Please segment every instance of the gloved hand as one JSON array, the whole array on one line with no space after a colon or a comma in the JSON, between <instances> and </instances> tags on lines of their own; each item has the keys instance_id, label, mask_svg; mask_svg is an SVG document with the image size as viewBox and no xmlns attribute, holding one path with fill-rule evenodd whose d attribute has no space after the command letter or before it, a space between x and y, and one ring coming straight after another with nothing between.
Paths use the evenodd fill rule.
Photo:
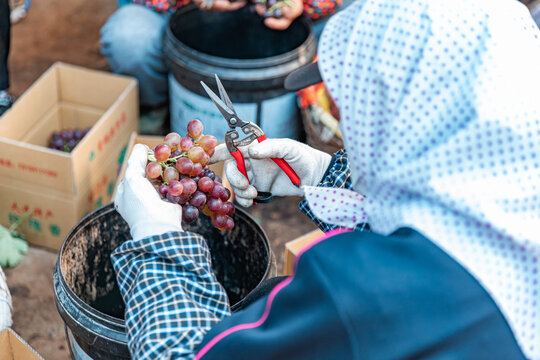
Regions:
<instances>
[{"instance_id":1,"label":"gloved hand","mask_svg":"<svg viewBox=\"0 0 540 360\"><path fill-rule=\"evenodd\" d=\"M182 211L180 205L170 203L162 199L157 191L145 176L145 171L147 160L147 156L149 149L144 145L140 144L136 144L133 149L128 161L124 179L121 181L114 200L115 208L129 225L132 237L135 241L149 236L156 235L171 231L182 231L181 223Z\"/></svg>"},{"instance_id":2,"label":"gloved hand","mask_svg":"<svg viewBox=\"0 0 540 360\"><path fill-rule=\"evenodd\" d=\"M12 235L10 231L4 227L0 225L0 266L5 267L13 267L17 265L22 259L22 255L27 253L28 249L27 243L23 240Z\"/></svg>"},{"instance_id":3,"label":"gloved hand","mask_svg":"<svg viewBox=\"0 0 540 360\"><path fill-rule=\"evenodd\" d=\"M277 196L303 196L303 190L293 185L286 173L269 158L284 158L301 179L301 186L316 186L321 180L331 160L331 156L324 152L312 148L302 143L289 139L269 139L260 143L254 142L248 146L240 149L244 155L247 171L251 184L237 168L236 161L228 161L225 166L225 172L235 194L237 202L242 206L247 207L251 206L258 191L268 191ZM221 144L216 149L215 153L211 159L211 163L217 162L232 158L225 145Z\"/></svg>"},{"instance_id":4,"label":"gloved hand","mask_svg":"<svg viewBox=\"0 0 540 360\"><path fill-rule=\"evenodd\" d=\"M0 331L4 330L12 325L12 315L11 317L12 309L12 300L10 292L8 288L5 276L1 268L0 269Z\"/></svg>"}]
</instances>

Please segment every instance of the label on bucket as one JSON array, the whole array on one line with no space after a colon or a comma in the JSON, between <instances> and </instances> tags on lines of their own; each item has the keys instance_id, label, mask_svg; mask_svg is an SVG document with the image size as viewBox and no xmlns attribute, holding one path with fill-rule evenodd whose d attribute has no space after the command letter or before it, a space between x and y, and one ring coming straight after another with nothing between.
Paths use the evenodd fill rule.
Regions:
<instances>
[{"instance_id":1,"label":"label on bucket","mask_svg":"<svg viewBox=\"0 0 540 360\"><path fill-rule=\"evenodd\" d=\"M212 101L206 97L202 97L189 91L178 83L172 74L169 77L170 100L171 104L171 130L184 135L189 121L196 118L201 120L204 124L204 133L214 135L220 141L224 141L224 136L227 129L227 123ZM290 93L279 97L263 101L262 103L260 125L268 138L297 138L298 130L298 121L296 99L296 93ZM257 103L234 103L235 109L242 120L257 123Z\"/></svg>"}]
</instances>

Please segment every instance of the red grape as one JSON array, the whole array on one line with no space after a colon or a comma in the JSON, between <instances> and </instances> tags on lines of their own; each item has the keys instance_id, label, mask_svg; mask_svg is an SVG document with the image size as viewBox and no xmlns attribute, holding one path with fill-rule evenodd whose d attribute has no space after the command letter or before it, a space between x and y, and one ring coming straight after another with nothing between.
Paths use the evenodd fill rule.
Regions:
<instances>
[{"instance_id":1,"label":"red grape","mask_svg":"<svg viewBox=\"0 0 540 360\"><path fill-rule=\"evenodd\" d=\"M235 226L234 220L230 217L227 216L226 224L225 226L225 230L232 230L230 229L234 228L234 224Z\"/></svg>"},{"instance_id":2,"label":"red grape","mask_svg":"<svg viewBox=\"0 0 540 360\"><path fill-rule=\"evenodd\" d=\"M190 150L193 146L193 142L192 142L191 138L187 137L183 137L185 138L182 138L180 144L180 149L181 147L182 151L186 151Z\"/></svg>"},{"instance_id":3,"label":"red grape","mask_svg":"<svg viewBox=\"0 0 540 360\"><path fill-rule=\"evenodd\" d=\"M200 120L194 119L188 123L187 127L188 135L192 138L197 139L202 133L204 128L202 123Z\"/></svg>"},{"instance_id":4,"label":"red grape","mask_svg":"<svg viewBox=\"0 0 540 360\"><path fill-rule=\"evenodd\" d=\"M193 162L189 159L186 157L182 157L177 160L176 165L177 170L182 174L189 175L193 169Z\"/></svg>"},{"instance_id":5,"label":"red grape","mask_svg":"<svg viewBox=\"0 0 540 360\"><path fill-rule=\"evenodd\" d=\"M221 184L222 184L222 180L220 176L216 175L215 176L213 180L218 183Z\"/></svg>"},{"instance_id":6,"label":"red grape","mask_svg":"<svg viewBox=\"0 0 540 360\"><path fill-rule=\"evenodd\" d=\"M205 153L203 149L202 148L198 146L193 146L188 152L188 158L192 160L195 163L199 163L203 157Z\"/></svg>"},{"instance_id":7,"label":"red grape","mask_svg":"<svg viewBox=\"0 0 540 360\"><path fill-rule=\"evenodd\" d=\"M207 152L213 149L217 146L217 138L211 135L203 135L198 141L200 146Z\"/></svg>"},{"instance_id":8,"label":"red grape","mask_svg":"<svg viewBox=\"0 0 540 360\"><path fill-rule=\"evenodd\" d=\"M67 142L68 141L72 139L74 134L73 135L73 131L69 129L65 129L60 132L60 136L62 139L63 140Z\"/></svg>"},{"instance_id":9,"label":"red grape","mask_svg":"<svg viewBox=\"0 0 540 360\"><path fill-rule=\"evenodd\" d=\"M168 201L174 204L177 204L179 200L179 196L173 196L172 194L168 193L167 193L166 197Z\"/></svg>"},{"instance_id":10,"label":"red grape","mask_svg":"<svg viewBox=\"0 0 540 360\"><path fill-rule=\"evenodd\" d=\"M230 198L231 194L230 190L225 187L224 188L224 195L221 197L222 201L226 202Z\"/></svg>"},{"instance_id":11,"label":"red grape","mask_svg":"<svg viewBox=\"0 0 540 360\"><path fill-rule=\"evenodd\" d=\"M194 206L189 204L186 204L182 206L182 219L186 222L190 222L194 221L198 218L199 214L199 210Z\"/></svg>"},{"instance_id":12,"label":"red grape","mask_svg":"<svg viewBox=\"0 0 540 360\"><path fill-rule=\"evenodd\" d=\"M169 166L163 171L163 180L168 183L169 183L174 180L178 180L179 178L179 174L176 168Z\"/></svg>"},{"instance_id":13,"label":"red grape","mask_svg":"<svg viewBox=\"0 0 540 360\"><path fill-rule=\"evenodd\" d=\"M225 192L225 188L220 184L216 183L211 193L211 196L215 198L220 198L222 201L226 194ZM228 198L224 200L225 202Z\"/></svg>"},{"instance_id":14,"label":"red grape","mask_svg":"<svg viewBox=\"0 0 540 360\"><path fill-rule=\"evenodd\" d=\"M207 204L210 211L215 212L220 212L223 204L222 200L218 198L211 197L211 198L207 200Z\"/></svg>"},{"instance_id":15,"label":"red grape","mask_svg":"<svg viewBox=\"0 0 540 360\"><path fill-rule=\"evenodd\" d=\"M173 180L169 183L168 188L168 193L174 196L179 196L182 194L183 190L183 184L180 182L176 180Z\"/></svg>"},{"instance_id":16,"label":"red grape","mask_svg":"<svg viewBox=\"0 0 540 360\"><path fill-rule=\"evenodd\" d=\"M164 161L168 159L171 154L171 148L166 144L161 144L157 146L156 147L154 151L154 155L158 162L159 161Z\"/></svg>"},{"instance_id":17,"label":"red grape","mask_svg":"<svg viewBox=\"0 0 540 360\"><path fill-rule=\"evenodd\" d=\"M206 175L208 177L214 181L215 181L216 174L213 171L209 170Z\"/></svg>"},{"instance_id":18,"label":"red grape","mask_svg":"<svg viewBox=\"0 0 540 360\"><path fill-rule=\"evenodd\" d=\"M182 205L188 202L189 200L190 195L182 193L179 197L178 203L181 205Z\"/></svg>"},{"instance_id":19,"label":"red grape","mask_svg":"<svg viewBox=\"0 0 540 360\"><path fill-rule=\"evenodd\" d=\"M199 179L198 185L200 190L204 192L210 193L212 190L214 186L214 181L208 177L203 177Z\"/></svg>"},{"instance_id":20,"label":"red grape","mask_svg":"<svg viewBox=\"0 0 540 360\"><path fill-rule=\"evenodd\" d=\"M196 206L194 207L200 208L205 205L206 201L206 196L203 192L199 191L196 191L191 197L190 201L189 201L191 205Z\"/></svg>"},{"instance_id":21,"label":"red grape","mask_svg":"<svg viewBox=\"0 0 540 360\"><path fill-rule=\"evenodd\" d=\"M192 177L196 177L199 176L202 171L202 165L199 163L195 163L193 166L193 168L189 175Z\"/></svg>"},{"instance_id":22,"label":"red grape","mask_svg":"<svg viewBox=\"0 0 540 360\"><path fill-rule=\"evenodd\" d=\"M160 194L165 195L168 193L168 185L162 184L159 186L159 190Z\"/></svg>"},{"instance_id":23,"label":"red grape","mask_svg":"<svg viewBox=\"0 0 540 360\"><path fill-rule=\"evenodd\" d=\"M199 162L202 166L206 166L210 161L210 156L206 153L204 153L200 161Z\"/></svg>"},{"instance_id":24,"label":"red grape","mask_svg":"<svg viewBox=\"0 0 540 360\"><path fill-rule=\"evenodd\" d=\"M235 210L235 209L234 205L230 202L225 202L222 207L224 215L230 215L234 214Z\"/></svg>"},{"instance_id":25,"label":"red grape","mask_svg":"<svg viewBox=\"0 0 540 360\"><path fill-rule=\"evenodd\" d=\"M51 140L49 147L54 148L52 149L62 150L64 145L64 140L63 140L60 138L56 138Z\"/></svg>"},{"instance_id":26,"label":"red grape","mask_svg":"<svg viewBox=\"0 0 540 360\"><path fill-rule=\"evenodd\" d=\"M223 228L227 223L227 216L219 214L217 214L212 216L212 223L215 227L219 228Z\"/></svg>"},{"instance_id":27,"label":"red grape","mask_svg":"<svg viewBox=\"0 0 540 360\"><path fill-rule=\"evenodd\" d=\"M74 139L76 140L80 140L84 135L83 130L79 129L75 129L73 133Z\"/></svg>"},{"instance_id":28,"label":"red grape","mask_svg":"<svg viewBox=\"0 0 540 360\"><path fill-rule=\"evenodd\" d=\"M161 174L162 168L160 164L156 162L149 162L146 167L146 174L149 178L154 179L155 179L162 175Z\"/></svg>"},{"instance_id":29,"label":"red grape","mask_svg":"<svg viewBox=\"0 0 540 360\"><path fill-rule=\"evenodd\" d=\"M181 137L178 133L172 132L165 136L164 141L171 149L173 151L177 149L178 149L179 145L180 145Z\"/></svg>"},{"instance_id":30,"label":"red grape","mask_svg":"<svg viewBox=\"0 0 540 360\"><path fill-rule=\"evenodd\" d=\"M193 180L190 178L185 178L181 180L180 181L180 182L183 186L183 193L186 194L192 194L196 191L197 187L197 185L194 180Z\"/></svg>"}]
</instances>

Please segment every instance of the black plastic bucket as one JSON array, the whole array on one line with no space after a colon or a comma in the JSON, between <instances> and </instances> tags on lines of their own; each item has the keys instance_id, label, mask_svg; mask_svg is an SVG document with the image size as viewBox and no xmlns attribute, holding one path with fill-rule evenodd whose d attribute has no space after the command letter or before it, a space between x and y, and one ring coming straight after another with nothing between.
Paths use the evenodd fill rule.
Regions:
<instances>
[{"instance_id":1,"label":"black plastic bucket","mask_svg":"<svg viewBox=\"0 0 540 360\"><path fill-rule=\"evenodd\" d=\"M58 310L71 334L68 334L68 341L73 340L72 356L77 359L129 359L124 319L124 304L119 291L110 257L111 252L122 243L130 238L129 228L121 216L117 213L112 204L108 204L84 217L70 232L62 245L53 275L54 294ZM220 231L212 226L208 217L202 216L195 222L184 226L186 230L199 233L205 237L211 251L214 271L219 281L225 288L229 296L233 311L240 306L243 300L259 283L275 274L275 266L267 237L261 227L244 211L238 208L233 216L235 223L235 229L228 231Z\"/></svg>"},{"instance_id":2,"label":"black plastic bucket","mask_svg":"<svg viewBox=\"0 0 540 360\"><path fill-rule=\"evenodd\" d=\"M172 73L170 77L171 115L171 126L174 131L183 133L188 122L194 118L201 118L205 124L205 132L222 139L227 127L225 122L200 85L201 80L215 89L214 73L220 77L237 111L244 120L255 122L262 127L269 137L296 137L298 126L298 113L296 103L296 94L288 92L283 87L284 78L295 69L312 61L316 51L316 40L311 31L310 22L303 17L296 19L287 30L278 31L267 28L263 23L263 19L245 7L237 11L229 12L214 12L202 11L192 7L186 7L172 15L165 30L164 41L164 51Z\"/></svg>"}]
</instances>

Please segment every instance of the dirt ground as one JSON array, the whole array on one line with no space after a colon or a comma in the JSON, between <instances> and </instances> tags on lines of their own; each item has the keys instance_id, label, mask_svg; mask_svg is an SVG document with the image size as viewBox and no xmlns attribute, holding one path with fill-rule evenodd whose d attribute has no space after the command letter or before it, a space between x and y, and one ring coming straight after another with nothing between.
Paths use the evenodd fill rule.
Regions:
<instances>
[{"instance_id":1,"label":"dirt ground","mask_svg":"<svg viewBox=\"0 0 540 360\"><path fill-rule=\"evenodd\" d=\"M108 68L105 59L99 54L99 30L109 16L116 8L116 1L106 0L34 0L26 18L12 28L12 44L10 57L11 93L16 96L20 96L40 75L56 61L61 61L91 68L104 70ZM63 323L56 309L52 286L52 274L57 257L57 253L32 247L20 265L13 269L7 269L6 273L13 300L13 329L18 333L39 353L46 359L69 359ZM299 198L275 199L271 204L261 204L248 210L261 225L268 235L278 262L278 272L282 270L284 243L311 230L316 228L297 208Z\"/></svg>"}]
</instances>

